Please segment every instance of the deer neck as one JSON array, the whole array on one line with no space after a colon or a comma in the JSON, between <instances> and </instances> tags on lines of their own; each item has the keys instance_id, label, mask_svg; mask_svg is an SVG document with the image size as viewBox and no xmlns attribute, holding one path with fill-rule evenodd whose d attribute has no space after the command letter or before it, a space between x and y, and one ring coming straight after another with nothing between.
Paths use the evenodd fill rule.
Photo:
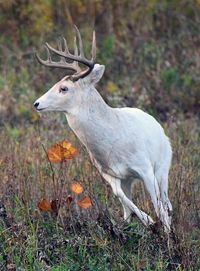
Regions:
<instances>
[{"instance_id":1,"label":"deer neck","mask_svg":"<svg viewBox=\"0 0 200 271\"><path fill-rule=\"evenodd\" d=\"M66 114L67 121L70 127L82 142L86 146L88 141L93 141L93 138L98 136L101 131L101 127L104 127L105 123L110 121L112 113L111 114L112 108L108 106L95 88L87 90L83 97L81 97L80 102L76 108L71 112Z\"/></svg>"},{"instance_id":2,"label":"deer neck","mask_svg":"<svg viewBox=\"0 0 200 271\"><path fill-rule=\"evenodd\" d=\"M74 108L74 109L69 112L66 113L67 120L72 121L84 122L86 121L87 123L87 118L91 115L95 118L101 117L100 116L105 117L105 113L107 113L111 109L105 102L101 96L95 88L94 87L87 90L83 93L79 93L80 98L77 104Z\"/></svg>"}]
</instances>

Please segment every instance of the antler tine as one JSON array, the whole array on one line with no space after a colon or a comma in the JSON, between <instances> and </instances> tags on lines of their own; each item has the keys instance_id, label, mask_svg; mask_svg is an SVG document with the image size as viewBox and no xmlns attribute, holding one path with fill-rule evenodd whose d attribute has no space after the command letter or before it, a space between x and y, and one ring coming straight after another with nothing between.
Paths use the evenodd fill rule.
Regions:
<instances>
[{"instance_id":1,"label":"antler tine","mask_svg":"<svg viewBox=\"0 0 200 271\"><path fill-rule=\"evenodd\" d=\"M83 58L85 58L83 49L83 45L81 35L79 30L75 24L74 26L76 31L77 37L78 35L79 48L80 52L80 56Z\"/></svg>"},{"instance_id":2,"label":"antler tine","mask_svg":"<svg viewBox=\"0 0 200 271\"><path fill-rule=\"evenodd\" d=\"M45 48L47 53L47 59L50 63L51 61L51 55L49 50L47 46L45 44Z\"/></svg>"},{"instance_id":3,"label":"antler tine","mask_svg":"<svg viewBox=\"0 0 200 271\"><path fill-rule=\"evenodd\" d=\"M63 36L64 46L64 51L66 54L70 54L67 44L67 42L65 38Z\"/></svg>"},{"instance_id":4,"label":"antler tine","mask_svg":"<svg viewBox=\"0 0 200 271\"><path fill-rule=\"evenodd\" d=\"M40 58L37 52L35 52L35 55L39 63L43 65L48 66L47 64L50 63L52 63L50 52L46 44L44 46L46 50L47 54L47 60L44 60Z\"/></svg>"},{"instance_id":5,"label":"antler tine","mask_svg":"<svg viewBox=\"0 0 200 271\"><path fill-rule=\"evenodd\" d=\"M93 31L93 35L92 48L92 57L91 61L93 61L93 63L96 59L96 35L95 31Z\"/></svg>"},{"instance_id":6,"label":"antler tine","mask_svg":"<svg viewBox=\"0 0 200 271\"><path fill-rule=\"evenodd\" d=\"M76 36L74 38L74 55L77 56L78 56L78 49L77 45Z\"/></svg>"},{"instance_id":7,"label":"antler tine","mask_svg":"<svg viewBox=\"0 0 200 271\"><path fill-rule=\"evenodd\" d=\"M45 63L45 61L40 58L37 52L35 52L35 56L40 64L45 65L44 61Z\"/></svg>"},{"instance_id":8,"label":"antler tine","mask_svg":"<svg viewBox=\"0 0 200 271\"><path fill-rule=\"evenodd\" d=\"M50 52L48 48L48 44L45 44L45 46L47 53L47 60L45 60L41 59L37 52L35 52L35 55L39 63L45 66L49 67L60 68L67 69L71 71L76 73L79 72L80 72L80 67L77 67L75 62L69 63L68 63L64 61L57 62L53 61L52 61Z\"/></svg>"},{"instance_id":9,"label":"antler tine","mask_svg":"<svg viewBox=\"0 0 200 271\"><path fill-rule=\"evenodd\" d=\"M47 60L42 60L36 52L36 57L39 62L40 63L46 66L50 67L63 68L68 69L74 72L71 78L74 81L78 80L79 78L83 78L89 74L92 70L95 64L96 52L96 43L95 32L93 32L92 51L92 56L91 60L87 59L84 55L83 46L81 35L77 27L75 26L76 33L74 43L74 54L70 53L68 48L67 41L63 38L64 45L61 40L58 43L58 49L56 49L52 47L47 43L45 45L47 52ZM52 52L61 58L60 62L56 62L51 60L51 54ZM79 66L79 63L83 64L84 65L88 67L84 70L82 72ZM78 47L77 45L76 38L78 38Z\"/></svg>"},{"instance_id":10,"label":"antler tine","mask_svg":"<svg viewBox=\"0 0 200 271\"><path fill-rule=\"evenodd\" d=\"M78 57L78 53L77 40L75 35L74 40L74 54L77 58ZM74 61L74 63L77 68L77 71L78 69L80 73L81 69L80 68L77 61Z\"/></svg>"},{"instance_id":11,"label":"antler tine","mask_svg":"<svg viewBox=\"0 0 200 271\"><path fill-rule=\"evenodd\" d=\"M57 41L58 50L60 51L64 51L62 49L62 43L60 37Z\"/></svg>"},{"instance_id":12,"label":"antler tine","mask_svg":"<svg viewBox=\"0 0 200 271\"><path fill-rule=\"evenodd\" d=\"M62 44L62 40L60 37L57 41L58 50L62 52L63 51ZM60 62L64 62L65 64L66 60L65 57L60 56Z\"/></svg>"}]
</instances>

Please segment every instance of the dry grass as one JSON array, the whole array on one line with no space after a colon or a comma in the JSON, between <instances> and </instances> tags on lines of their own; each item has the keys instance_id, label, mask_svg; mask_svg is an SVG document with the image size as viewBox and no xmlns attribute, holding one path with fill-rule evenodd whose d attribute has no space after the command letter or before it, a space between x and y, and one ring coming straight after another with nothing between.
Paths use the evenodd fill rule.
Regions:
<instances>
[{"instance_id":1,"label":"dry grass","mask_svg":"<svg viewBox=\"0 0 200 271\"><path fill-rule=\"evenodd\" d=\"M111 270L162 270L196 270L200 267L199 256L200 213L199 152L199 129L196 118L185 119L167 123L165 125L172 142L174 152L173 163L170 174L170 196L173 206L173 233L168 237L161 232L156 234L146 230L134 217L132 224L128 225L122 221L121 205L113 195L110 188L102 179L96 170L91 164L84 149L69 130L64 122L56 115L51 117L45 117L42 121L13 128L6 126L0 133L0 179L1 203L0 238L1 242L0 251L1 268L11 270ZM56 199L60 202L71 194L69 187L73 179L81 182L85 188L85 193L90 195L94 203L93 207L87 210L80 210L74 202L70 207L66 205L62 206L57 215L49 213L40 213L37 208L37 203L41 198ZM72 142L80 151L80 155L72 161L51 168L46 156L44 149L65 138ZM147 212L151 212L151 207L143 187L139 186L134 193L135 202Z\"/></svg>"}]
</instances>

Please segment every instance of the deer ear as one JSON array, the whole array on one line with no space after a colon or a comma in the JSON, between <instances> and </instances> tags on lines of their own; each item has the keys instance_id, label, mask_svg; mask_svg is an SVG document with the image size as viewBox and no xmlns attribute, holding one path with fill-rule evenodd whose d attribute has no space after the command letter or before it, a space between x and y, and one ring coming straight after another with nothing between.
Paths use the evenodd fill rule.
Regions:
<instances>
[{"instance_id":1,"label":"deer ear","mask_svg":"<svg viewBox=\"0 0 200 271\"><path fill-rule=\"evenodd\" d=\"M105 66L104 65L96 64L95 64L93 69L89 75L88 77L89 81L91 84L95 84L100 80L103 75L105 68Z\"/></svg>"}]
</instances>

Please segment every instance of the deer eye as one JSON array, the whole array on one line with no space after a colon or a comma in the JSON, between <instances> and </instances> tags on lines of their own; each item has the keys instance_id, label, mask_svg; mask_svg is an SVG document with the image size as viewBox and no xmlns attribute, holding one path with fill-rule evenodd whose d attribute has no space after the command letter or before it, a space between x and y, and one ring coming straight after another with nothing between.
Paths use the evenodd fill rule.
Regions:
<instances>
[{"instance_id":1,"label":"deer eye","mask_svg":"<svg viewBox=\"0 0 200 271\"><path fill-rule=\"evenodd\" d=\"M65 93L70 89L67 88L69 87L63 86L61 87L60 88L60 92Z\"/></svg>"}]
</instances>

